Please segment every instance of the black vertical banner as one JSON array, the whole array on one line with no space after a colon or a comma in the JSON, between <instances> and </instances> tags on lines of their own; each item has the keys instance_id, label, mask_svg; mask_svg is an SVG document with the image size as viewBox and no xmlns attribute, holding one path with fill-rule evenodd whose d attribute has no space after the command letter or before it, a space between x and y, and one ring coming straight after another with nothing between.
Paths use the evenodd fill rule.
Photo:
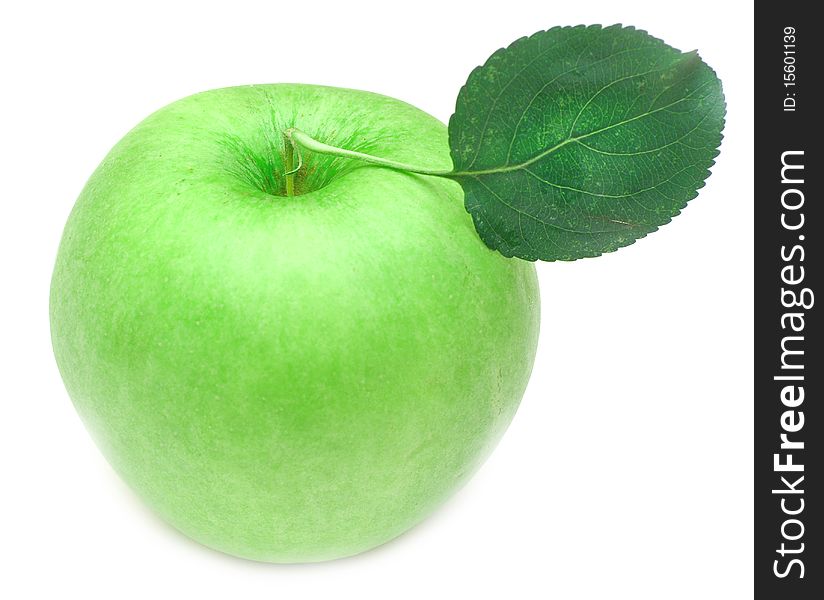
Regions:
<instances>
[{"instance_id":1,"label":"black vertical banner","mask_svg":"<svg viewBox=\"0 0 824 600\"><path fill-rule=\"evenodd\" d=\"M819 301L824 303L824 290L821 286L823 265L821 252L824 217L821 181L824 171L821 159L822 130L819 116L824 108L821 77L824 34L812 9L818 4L770 1L756 3L755 28L755 400L755 598L760 599L802 600L824 598L824 535L821 530L824 430L822 404L824 361Z\"/></svg>"}]
</instances>

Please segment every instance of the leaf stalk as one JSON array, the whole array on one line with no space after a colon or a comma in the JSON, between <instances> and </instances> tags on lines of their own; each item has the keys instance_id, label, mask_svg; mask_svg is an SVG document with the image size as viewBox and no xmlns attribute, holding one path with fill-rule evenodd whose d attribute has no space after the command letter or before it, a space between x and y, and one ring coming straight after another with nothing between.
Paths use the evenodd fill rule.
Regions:
<instances>
[{"instance_id":1,"label":"leaf stalk","mask_svg":"<svg viewBox=\"0 0 824 600\"><path fill-rule=\"evenodd\" d=\"M359 160L367 163L407 172L423 175L439 177L450 177L454 175L453 170L444 170L424 168L419 166L383 158L359 152L336 147L324 143L314 139L297 128L289 128L283 133L293 148L298 146L313 152L344 158ZM289 163L286 168L294 171L293 166ZM287 175L287 194L288 196L289 175ZM287 149L287 158L292 153Z\"/></svg>"}]
</instances>

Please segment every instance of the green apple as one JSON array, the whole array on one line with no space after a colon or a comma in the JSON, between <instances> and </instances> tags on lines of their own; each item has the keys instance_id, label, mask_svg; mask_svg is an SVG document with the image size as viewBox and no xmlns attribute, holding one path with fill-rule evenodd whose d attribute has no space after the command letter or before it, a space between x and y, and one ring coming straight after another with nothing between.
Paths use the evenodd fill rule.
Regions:
<instances>
[{"instance_id":1,"label":"green apple","mask_svg":"<svg viewBox=\"0 0 824 600\"><path fill-rule=\"evenodd\" d=\"M530 262L505 258L482 244L464 207L457 183L305 152L292 196L284 195L284 130L293 125L330 144L436 168L450 168L446 128L440 121L400 101L366 92L302 85L260 85L215 90L179 100L148 117L115 146L86 184L65 228L52 281L50 311L54 351L66 387L82 419L116 472L166 521L201 543L237 556L272 562L318 561L354 554L388 541L421 520L470 477L510 423L530 377L538 335L539 299L535 268Z\"/></svg>"}]
</instances>

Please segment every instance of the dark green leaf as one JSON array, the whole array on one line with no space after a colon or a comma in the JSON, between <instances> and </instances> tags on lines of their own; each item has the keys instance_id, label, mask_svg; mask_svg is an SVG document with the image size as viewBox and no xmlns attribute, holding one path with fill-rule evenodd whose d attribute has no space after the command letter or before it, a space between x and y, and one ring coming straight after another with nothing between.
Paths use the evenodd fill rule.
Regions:
<instances>
[{"instance_id":1,"label":"dark green leaf","mask_svg":"<svg viewBox=\"0 0 824 600\"><path fill-rule=\"evenodd\" d=\"M449 137L456 178L464 189L466 206L484 243L506 255L532 260L568 260L596 256L630 244L671 220L702 187L721 141L725 109L721 84L713 71L694 52L683 53L632 27L559 27L521 39L494 53L484 65L474 70L459 95L456 110L449 123Z\"/></svg>"}]
</instances>

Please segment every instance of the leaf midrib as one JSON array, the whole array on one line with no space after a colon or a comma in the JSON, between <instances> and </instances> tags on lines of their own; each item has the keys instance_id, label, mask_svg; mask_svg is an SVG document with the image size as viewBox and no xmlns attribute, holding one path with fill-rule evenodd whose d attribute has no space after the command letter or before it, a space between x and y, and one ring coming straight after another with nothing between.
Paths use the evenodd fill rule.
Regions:
<instances>
[{"instance_id":1,"label":"leaf midrib","mask_svg":"<svg viewBox=\"0 0 824 600\"><path fill-rule=\"evenodd\" d=\"M711 82L707 80L689 94L671 103L653 110L646 111L638 115L581 135L573 137L569 137L548 149L521 163L488 169L476 170L454 171L449 175L455 177L474 176L512 172L523 169L568 145L588 138L594 135L619 127L669 108L689 99L697 92Z\"/></svg>"}]
</instances>

